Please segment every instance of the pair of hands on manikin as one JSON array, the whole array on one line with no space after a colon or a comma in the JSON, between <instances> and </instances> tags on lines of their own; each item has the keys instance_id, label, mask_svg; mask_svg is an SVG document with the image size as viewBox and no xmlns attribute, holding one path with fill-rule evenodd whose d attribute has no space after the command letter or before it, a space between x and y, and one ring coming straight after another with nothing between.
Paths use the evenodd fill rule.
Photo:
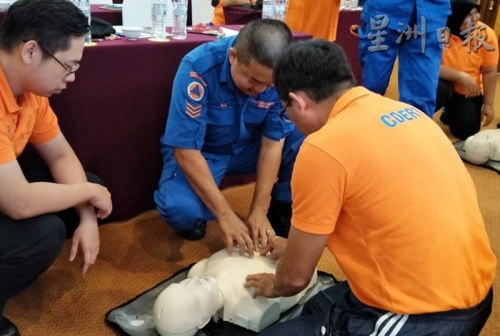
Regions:
<instances>
[{"instance_id":1,"label":"pair of hands on manikin","mask_svg":"<svg viewBox=\"0 0 500 336\"><path fill-rule=\"evenodd\" d=\"M268 245L271 239L275 234L269 221L266 216L266 212L256 208L256 209L250 212L247 218L243 222L233 211L228 211L227 215L218 218L219 224L225 236L226 244L229 256L231 255L236 241L240 255L242 255L246 252L251 257L253 257L254 252L259 252L262 247Z\"/></svg>"},{"instance_id":2,"label":"pair of hands on manikin","mask_svg":"<svg viewBox=\"0 0 500 336\"><path fill-rule=\"evenodd\" d=\"M275 287L275 274L267 273L258 273L256 274L251 274L246 277L245 288L254 288L253 295L254 298L260 296L268 298L273 298L280 297L276 294ZM286 248L287 240L284 238L277 236L272 236L265 247L261 248L260 253L263 256L267 255L272 260L278 260L283 254Z\"/></svg>"}]
</instances>

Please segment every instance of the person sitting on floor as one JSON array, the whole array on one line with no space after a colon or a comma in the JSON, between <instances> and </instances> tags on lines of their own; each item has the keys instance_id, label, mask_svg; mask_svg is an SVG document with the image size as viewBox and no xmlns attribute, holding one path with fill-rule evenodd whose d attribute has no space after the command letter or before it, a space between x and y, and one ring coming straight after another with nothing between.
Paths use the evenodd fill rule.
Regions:
<instances>
[{"instance_id":1,"label":"person sitting on floor","mask_svg":"<svg viewBox=\"0 0 500 336\"><path fill-rule=\"evenodd\" d=\"M493 30L479 20L479 7L474 0L451 0L452 13L448 19L447 25L450 30L449 42L444 45L437 96L437 102L436 106L438 110L443 106L443 110L440 120L450 128L450 132L457 138L464 139L478 132L482 126L487 126L492 122L495 116L494 105L497 77L497 70L499 53L497 38Z\"/></svg>"},{"instance_id":2,"label":"person sitting on floor","mask_svg":"<svg viewBox=\"0 0 500 336\"><path fill-rule=\"evenodd\" d=\"M81 164L59 128L57 118L49 105L48 97L59 93L74 81L84 49L85 36L89 29L88 19L72 2L65 0L19 0L11 5L0 27L0 335L17 336L20 332L13 323L2 315L8 299L30 286L53 262L61 251L67 230L66 226L77 226L73 238L69 259L74 260L80 247L83 254L83 274L94 263L99 252L99 235L97 219L107 217L113 209L110 194L106 188L96 183L89 183ZM35 167L21 163L19 159L28 143L32 144L45 163L42 170L33 171ZM70 214L61 212L73 206L77 210ZM34 181L29 176L37 176Z\"/></svg>"},{"instance_id":3,"label":"person sitting on floor","mask_svg":"<svg viewBox=\"0 0 500 336\"><path fill-rule=\"evenodd\" d=\"M254 299L252 291L244 287L245 279L248 274L259 272L268 273L275 273L277 262L270 256L255 255L253 259L246 256L229 256L226 249L219 251L195 264L189 272L187 278L179 283L172 284L162 291L154 303L153 316L157 330L163 336L191 336L206 325L214 314L218 314L224 321L228 321L244 328L259 332L279 319L281 313L294 306L304 294L316 281L316 275L312 277L308 285L299 293L293 296L270 299L262 298Z\"/></svg>"}]
</instances>

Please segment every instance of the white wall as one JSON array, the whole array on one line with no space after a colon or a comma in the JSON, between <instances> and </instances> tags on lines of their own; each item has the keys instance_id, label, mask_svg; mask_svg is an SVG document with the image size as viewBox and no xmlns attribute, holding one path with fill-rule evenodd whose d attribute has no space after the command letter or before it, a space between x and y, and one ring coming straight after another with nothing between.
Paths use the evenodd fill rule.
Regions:
<instances>
[{"instance_id":1,"label":"white wall","mask_svg":"<svg viewBox=\"0 0 500 336\"><path fill-rule=\"evenodd\" d=\"M126 10L122 12L124 25L145 26L146 27L151 25L151 0L124 0L128 5ZM213 8L211 5L211 0L192 0L192 21L193 25L201 22L206 23L211 22L213 15ZM167 26L172 26L173 21L172 16L173 6L171 0L167 2Z\"/></svg>"},{"instance_id":2,"label":"white wall","mask_svg":"<svg viewBox=\"0 0 500 336\"><path fill-rule=\"evenodd\" d=\"M213 12L214 8L211 5L211 0L191 0L192 2L192 21L193 25L201 22L203 23L207 23L211 21L213 16Z\"/></svg>"}]
</instances>

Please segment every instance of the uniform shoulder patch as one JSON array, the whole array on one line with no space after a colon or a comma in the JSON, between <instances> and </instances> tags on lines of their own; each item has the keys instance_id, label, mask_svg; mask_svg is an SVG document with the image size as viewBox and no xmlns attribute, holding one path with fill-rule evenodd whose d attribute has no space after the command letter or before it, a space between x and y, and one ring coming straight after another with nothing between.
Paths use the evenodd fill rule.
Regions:
<instances>
[{"instance_id":1,"label":"uniform shoulder patch","mask_svg":"<svg viewBox=\"0 0 500 336\"><path fill-rule=\"evenodd\" d=\"M190 77L193 78L197 79L201 82L203 86L207 86L207 85L203 78L195 71L190 71Z\"/></svg>"},{"instance_id":2,"label":"uniform shoulder patch","mask_svg":"<svg viewBox=\"0 0 500 336\"><path fill-rule=\"evenodd\" d=\"M188 101L186 105L186 109L185 113L193 119L198 117L201 113L202 107L201 105L193 104L189 102Z\"/></svg>"},{"instance_id":3,"label":"uniform shoulder patch","mask_svg":"<svg viewBox=\"0 0 500 336\"><path fill-rule=\"evenodd\" d=\"M196 82L192 82L188 85L187 89L187 93L190 98L195 101L199 101L203 98L204 92L204 88L201 83Z\"/></svg>"}]
</instances>

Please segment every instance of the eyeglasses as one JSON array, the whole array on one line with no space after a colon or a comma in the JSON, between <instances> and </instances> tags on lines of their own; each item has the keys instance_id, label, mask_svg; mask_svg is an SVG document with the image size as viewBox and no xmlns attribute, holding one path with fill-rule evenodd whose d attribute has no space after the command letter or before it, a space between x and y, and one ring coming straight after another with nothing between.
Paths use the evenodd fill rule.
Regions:
<instances>
[{"instance_id":1,"label":"eyeglasses","mask_svg":"<svg viewBox=\"0 0 500 336\"><path fill-rule=\"evenodd\" d=\"M289 105L291 101L289 98L283 106L281 111L279 115L282 120L287 121L291 121L289 116L287 112L288 105Z\"/></svg>"},{"instance_id":2,"label":"eyeglasses","mask_svg":"<svg viewBox=\"0 0 500 336\"><path fill-rule=\"evenodd\" d=\"M73 74L79 69L80 65L79 63L75 63L74 65L70 67L61 62L55 55L48 50L42 45L39 44L41 48L42 49L49 55L66 70L66 76Z\"/></svg>"}]
</instances>

